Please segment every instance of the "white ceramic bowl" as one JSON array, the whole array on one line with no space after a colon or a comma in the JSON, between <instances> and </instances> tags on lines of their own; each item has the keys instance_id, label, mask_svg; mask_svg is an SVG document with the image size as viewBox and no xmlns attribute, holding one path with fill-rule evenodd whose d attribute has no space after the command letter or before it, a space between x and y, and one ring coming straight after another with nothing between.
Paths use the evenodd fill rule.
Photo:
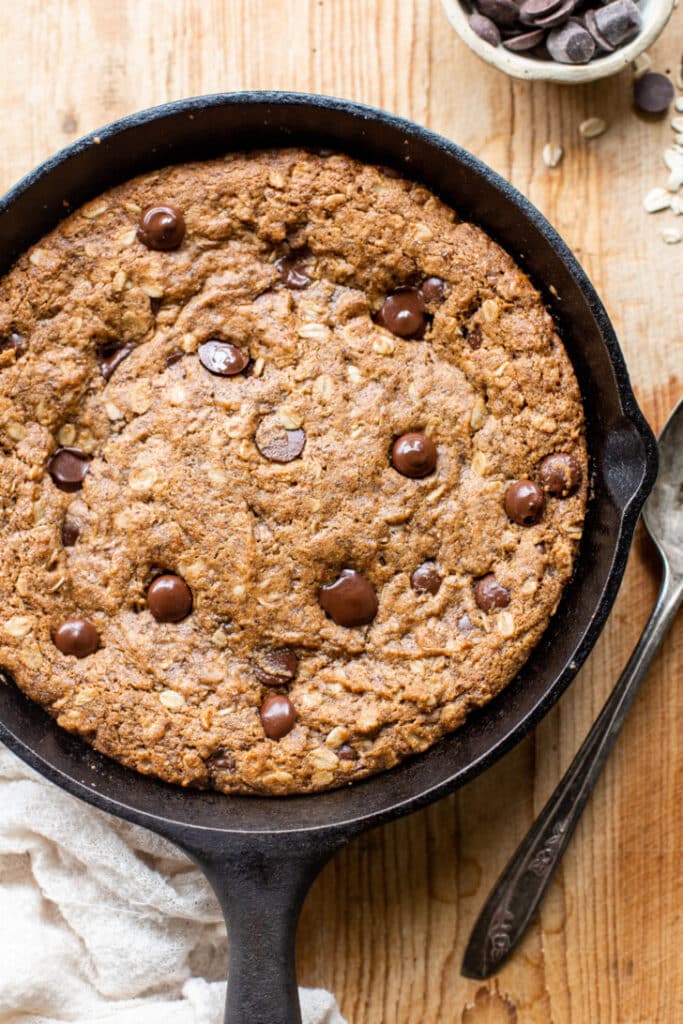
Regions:
<instances>
[{"instance_id":1,"label":"white ceramic bowl","mask_svg":"<svg viewBox=\"0 0 683 1024\"><path fill-rule=\"evenodd\" d=\"M620 71L653 43L663 30L673 10L675 0L640 0L638 5L642 16L642 27L638 35L626 45L587 64L571 65L529 57L522 53L514 53L501 46L495 47L480 38L469 25L469 13L459 0L442 0L445 11L452 25L466 44L486 62L513 77L530 80L542 80L578 84L609 76Z\"/></svg>"}]
</instances>

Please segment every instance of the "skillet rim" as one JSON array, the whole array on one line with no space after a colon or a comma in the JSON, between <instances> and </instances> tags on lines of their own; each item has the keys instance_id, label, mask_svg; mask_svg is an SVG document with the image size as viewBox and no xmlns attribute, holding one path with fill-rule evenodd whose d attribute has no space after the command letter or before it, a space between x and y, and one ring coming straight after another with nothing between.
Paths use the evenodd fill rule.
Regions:
<instances>
[{"instance_id":1,"label":"skillet rim","mask_svg":"<svg viewBox=\"0 0 683 1024\"><path fill-rule=\"evenodd\" d=\"M0 201L0 219L25 195L69 162L95 146L105 147L129 131L173 116L192 115L226 105L255 108L309 108L358 119L368 127L379 124L425 145L447 160L455 161L496 190L552 249L588 307L614 373L614 390L624 416L635 432L641 446L642 476L626 499L614 501L619 513L618 529L613 543L610 568L592 616L570 663L548 680L542 696L529 712L465 766L432 785L426 786L368 813L299 827L259 828L208 826L152 813L107 794L107 783L90 783L60 767L0 721L0 738L21 758L60 787L103 809L173 837L188 831L227 836L353 833L415 810L458 788L502 757L534 727L560 697L579 670L601 632L620 585L638 516L655 478L657 466L657 443L637 404L617 339L604 307L588 277L564 241L543 216L521 193L476 157L449 140L413 122L373 107L314 93L249 91L213 94L174 101L131 114L90 133L51 156L12 187ZM160 806L170 791L181 795L186 805L211 795L221 802L290 805L333 797L375 788L391 790L391 783L444 742L440 741L421 754L354 784L353 788L289 797L238 797L179 788L121 767L79 739L63 733L86 754L82 761L101 761L110 771L123 772L137 783L157 788ZM511 687L513 682L484 709L467 717L470 725L485 714ZM64 733L41 708L53 731ZM513 257L524 265L523 256L513 251ZM161 157L156 166L174 161ZM116 180L125 180L132 175L128 172Z\"/></svg>"}]
</instances>

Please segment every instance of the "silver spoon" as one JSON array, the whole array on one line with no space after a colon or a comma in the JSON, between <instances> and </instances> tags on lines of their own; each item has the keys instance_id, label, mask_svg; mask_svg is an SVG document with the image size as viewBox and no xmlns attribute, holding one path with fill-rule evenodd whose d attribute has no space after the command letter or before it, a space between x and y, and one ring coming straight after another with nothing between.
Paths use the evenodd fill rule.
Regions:
<instances>
[{"instance_id":1,"label":"silver spoon","mask_svg":"<svg viewBox=\"0 0 683 1024\"><path fill-rule=\"evenodd\" d=\"M661 556L664 572L657 602L639 641L614 689L565 775L500 876L475 923L463 960L461 971L467 977L484 979L493 973L519 942L542 899L624 722L641 682L683 599L683 398L671 414L659 438L660 469L656 484L644 507L643 521Z\"/></svg>"}]
</instances>

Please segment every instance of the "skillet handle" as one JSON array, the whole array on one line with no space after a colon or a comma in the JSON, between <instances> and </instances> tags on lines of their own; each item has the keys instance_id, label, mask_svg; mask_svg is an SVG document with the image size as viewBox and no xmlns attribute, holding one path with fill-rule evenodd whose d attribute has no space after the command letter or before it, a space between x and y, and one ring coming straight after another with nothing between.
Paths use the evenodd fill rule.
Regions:
<instances>
[{"instance_id":1,"label":"skillet handle","mask_svg":"<svg viewBox=\"0 0 683 1024\"><path fill-rule=\"evenodd\" d=\"M295 940L299 914L307 891L324 864L343 842L338 838L331 840L310 835L302 838L289 836L286 842L273 836L251 836L244 839L223 837L218 844L221 849L209 851L184 847L205 873L221 904L228 931L228 978L225 1024L302 1024L295 965Z\"/></svg>"}]
</instances>

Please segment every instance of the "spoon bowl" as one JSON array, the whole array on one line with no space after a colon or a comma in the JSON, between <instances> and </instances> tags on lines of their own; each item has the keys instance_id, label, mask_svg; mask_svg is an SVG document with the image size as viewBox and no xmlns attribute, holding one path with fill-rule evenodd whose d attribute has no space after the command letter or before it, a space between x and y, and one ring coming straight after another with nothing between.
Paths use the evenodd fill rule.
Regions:
<instances>
[{"instance_id":1,"label":"spoon bowl","mask_svg":"<svg viewBox=\"0 0 683 1024\"><path fill-rule=\"evenodd\" d=\"M683 399L681 399L667 420L659 440L660 468L656 483L644 507L643 520L650 536L657 547L664 562L676 576L683 576Z\"/></svg>"}]
</instances>

